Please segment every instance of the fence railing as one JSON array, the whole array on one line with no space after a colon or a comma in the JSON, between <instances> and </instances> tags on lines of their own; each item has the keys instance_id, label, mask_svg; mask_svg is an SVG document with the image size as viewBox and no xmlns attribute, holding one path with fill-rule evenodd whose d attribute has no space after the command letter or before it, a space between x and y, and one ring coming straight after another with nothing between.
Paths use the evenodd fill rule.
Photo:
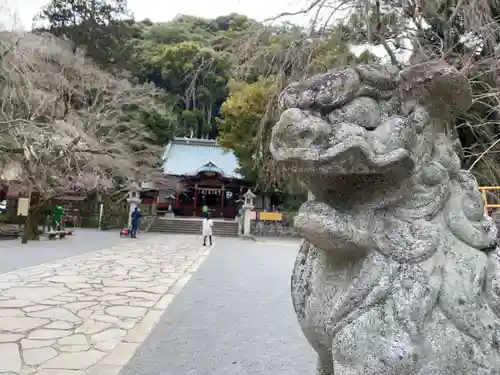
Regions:
<instances>
[{"instance_id":1,"label":"fence railing","mask_svg":"<svg viewBox=\"0 0 500 375\"><path fill-rule=\"evenodd\" d=\"M488 203L487 195L487 191L498 191L500 190L500 186L482 186L484 187L479 187L480 191L481 191L484 203L484 208L485 214L488 214L488 209L500 208L500 204L492 204Z\"/></svg>"}]
</instances>

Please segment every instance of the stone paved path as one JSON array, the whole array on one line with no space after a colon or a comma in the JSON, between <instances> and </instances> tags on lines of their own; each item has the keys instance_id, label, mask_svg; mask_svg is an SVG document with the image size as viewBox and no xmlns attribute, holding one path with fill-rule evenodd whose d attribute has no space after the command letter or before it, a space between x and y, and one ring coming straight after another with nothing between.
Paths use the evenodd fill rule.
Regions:
<instances>
[{"instance_id":1,"label":"stone paved path","mask_svg":"<svg viewBox=\"0 0 500 375\"><path fill-rule=\"evenodd\" d=\"M114 247L55 262L0 274L0 375L114 375L132 357L137 347L147 336L171 301L208 254L209 248L200 247L197 237L152 235L133 241L124 242Z\"/></svg>"}]
</instances>

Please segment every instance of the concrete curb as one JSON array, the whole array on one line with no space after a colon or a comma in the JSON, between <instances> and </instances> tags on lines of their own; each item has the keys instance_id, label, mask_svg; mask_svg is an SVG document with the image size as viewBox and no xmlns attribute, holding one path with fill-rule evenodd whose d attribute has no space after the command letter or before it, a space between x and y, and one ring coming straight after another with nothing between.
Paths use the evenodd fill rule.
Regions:
<instances>
[{"instance_id":1,"label":"concrete curb","mask_svg":"<svg viewBox=\"0 0 500 375\"><path fill-rule=\"evenodd\" d=\"M239 237L240 239L245 240L257 241L257 240L254 236L250 235L243 235Z\"/></svg>"}]
</instances>

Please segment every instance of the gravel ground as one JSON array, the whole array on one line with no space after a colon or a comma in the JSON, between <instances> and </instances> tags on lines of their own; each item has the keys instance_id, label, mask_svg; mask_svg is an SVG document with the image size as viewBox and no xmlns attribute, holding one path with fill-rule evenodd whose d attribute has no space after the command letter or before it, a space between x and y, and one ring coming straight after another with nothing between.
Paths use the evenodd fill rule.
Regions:
<instances>
[{"instance_id":1,"label":"gravel ground","mask_svg":"<svg viewBox=\"0 0 500 375\"><path fill-rule=\"evenodd\" d=\"M134 357L122 370L120 375L301 375L314 374L316 356L301 333L292 307L289 292L289 280L297 248L288 242L259 243L237 239L218 239L209 257L174 300L153 331L136 353Z\"/></svg>"}]
</instances>

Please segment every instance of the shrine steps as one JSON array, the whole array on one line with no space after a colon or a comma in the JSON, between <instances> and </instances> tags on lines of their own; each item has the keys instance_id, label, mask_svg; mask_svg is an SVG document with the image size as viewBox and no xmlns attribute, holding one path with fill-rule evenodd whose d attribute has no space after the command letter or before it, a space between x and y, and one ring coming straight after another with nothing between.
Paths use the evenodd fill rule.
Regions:
<instances>
[{"instance_id":1,"label":"shrine steps","mask_svg":"<svg viewBox=\"0 0 500 375\"><path fill-rule=\"evenodd\" d=\"M196 218L159 218L161 217L155 219L148 232L180 234L189 234L202 235L202 219ZM213 220L214 224L213 229L213 235L216 237L238 237L239 234L238 229L239 227L237 222L235 221Z\"/></svg>"}]
</instances>

